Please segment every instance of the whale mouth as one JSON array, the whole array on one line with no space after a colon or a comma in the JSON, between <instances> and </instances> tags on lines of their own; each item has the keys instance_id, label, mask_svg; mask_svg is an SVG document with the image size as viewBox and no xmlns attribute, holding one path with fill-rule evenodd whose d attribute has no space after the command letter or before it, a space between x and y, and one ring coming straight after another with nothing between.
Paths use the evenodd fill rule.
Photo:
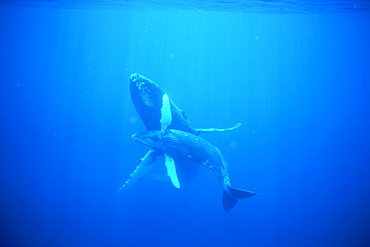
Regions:
<instances>
[{"instance_id":1,"label":"whale mouth","mask_svg":"<svg viewBox=\"0 0 370 247\"><path fill-rule=\"evenodd\" d=\"M140 138L138 133L134 134L130 137L136 142L142 143L141 142L141 138Z\"/></svg>"},{"instance_id":2,"label":"whale mouth","mask_svg":"<svg viewBox=\"0 0 370 247\"><path fill-rule=\"evenodd\" d=\"M139 143L142 144L147 145L147 144L149 141L145 139L148 139L145 132L143 133L137 133L132 135L131 137L134 141Z\"/></svg>"}]
</instances>

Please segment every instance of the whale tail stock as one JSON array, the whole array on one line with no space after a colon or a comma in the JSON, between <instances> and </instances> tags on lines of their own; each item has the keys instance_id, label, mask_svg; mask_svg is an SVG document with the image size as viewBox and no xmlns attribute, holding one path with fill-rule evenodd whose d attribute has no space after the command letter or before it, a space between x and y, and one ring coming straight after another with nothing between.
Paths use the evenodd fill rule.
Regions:
<instances>
[{"instance_id":1,"label":"whale tail stock","mask_svg":"<svg viewBox=\"0 0 370 247\"><path fill-rule=\"evenodd\" d=\"M224 190L222 199L224 211L228 212L235 206L238 201L238 199L242 199L250 197L256 195L260 195L258 194L253 192L235 188L229 187L228 186L227 190L228 191Z\"/></svg>"}]
</instances>

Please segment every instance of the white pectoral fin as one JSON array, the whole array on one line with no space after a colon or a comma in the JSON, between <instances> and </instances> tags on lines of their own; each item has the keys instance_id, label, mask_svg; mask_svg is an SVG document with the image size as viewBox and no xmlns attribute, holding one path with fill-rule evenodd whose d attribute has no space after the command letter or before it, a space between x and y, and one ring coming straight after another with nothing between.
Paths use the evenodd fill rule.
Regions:
<instances>
[{"instance_id":1,"label":"white pectoral fin","mask_svg":"<svg viewBox=\"0 0 370 247\"><path fill-rule=\"evenodd\" d=\"M172 157L171 157L166 154L165 155L165 165L167 169L167 174L170 178L172 183L176 188L180 188L180 183L177 176L175 163Z\"/></svg>"},{"instance_id":2,"label":"white pectoral fin","mask_svg":"<svg viewBox=\"0 0 370 247\"><path fill-rule=\"evenodd\" d=\"M154 162L158 154L155 150L150 150L141 160L140 164L139 164L130 176L130 178L120 187L119 192L124 192L128 190L134 183L143 177L149 172L151 171L154 165Z\"/></svg>"},{"instance_id":3,"label":"white pectoral fin","mask_svg":"<svg viewBox=\"0 0 370 247\"><path fill-rule=\"evenodd\" d=\"M216 132L223 132L230 131L234 130L238 128L242 125L241 123L237 123L235 126L228 128L221 129L217 128L200 129L196 129L196 133L199 134L203 133Z\"/></svg>"},{"instance_id":4,"label":"white pectoral fin","mask_svg":"<svg viewBox=\"0 0 370 247\"><path fill-rule=\"evenodd\" d=\"M167 128L171 124L172 120L171 106L170 101L167 94L163 94L162 99L161 118L160 120L162 133L164 133ZM177 175L176 170L175 163L172 157L168 156L165 152L164 156L165 158L165 165L167 169L167 175L169 176L172 183L176 188L180 188L180 184Z\"/></svg>"},{"instance_id":5,"label":"white pectoral fin","mask_svg":"<svg viewBox=\"0 0 370 247\"><path fill-rule=\"evenodd\" d=\"M172 117L170 101L167 94L165 94L162 96L162 100L161 117L160 121L161 125L161 130L164 132L171 123L172 121Z\"/></svg>"}]
</instances>

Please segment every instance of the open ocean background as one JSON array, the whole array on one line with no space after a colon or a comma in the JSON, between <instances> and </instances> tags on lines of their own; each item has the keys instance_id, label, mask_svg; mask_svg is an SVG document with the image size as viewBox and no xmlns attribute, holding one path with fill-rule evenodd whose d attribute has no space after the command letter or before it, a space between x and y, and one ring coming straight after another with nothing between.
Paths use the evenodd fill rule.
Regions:
<instances>
[{"instance_id":1,"label":"open ocean background","mask_svg":"<svg viewBox=\"0 0 370 247\"><path fill-rule=\"evenodd\" d=\"M15 1L0 1L0 246L157 246L161 247L246 246L355 246L370 247L370 1L102 1ZM230 213L224 212L221 204L222 188L212 172L203 167L196 178L176 189L171 184L144 178L123 195L117 191L149 148L132 141L130 135L143 131L144 127L130 99L128 77L136 71L158 83L187 115L196 128L229 127L241 121L243 127L231 132L201 135L220 149L230 166L233 185L262 195L241 200Z\"/></svg>"}]
</instances>

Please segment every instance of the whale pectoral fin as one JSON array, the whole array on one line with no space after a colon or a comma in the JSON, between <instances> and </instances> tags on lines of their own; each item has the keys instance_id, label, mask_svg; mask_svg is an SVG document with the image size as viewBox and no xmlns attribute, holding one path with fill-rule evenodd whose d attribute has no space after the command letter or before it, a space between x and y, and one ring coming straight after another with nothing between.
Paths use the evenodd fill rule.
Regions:
<instances>
[{"instance_id":1,"label":"whale pectoral fin","mask_svg":"<svg viewBox=\"0 0 370 247\"><path fill-rule=\"evenodd\" d=\"M161 153L157 153L159 152L151 149L141 160L140 164L139 164L130 176L130 178L119 188L119 192L121 193L126 191L137 181L144 177L147 173L151 171L154 166L154 161L155 163L156 157Z\"/></svg>"},{"instance_id":2,"label":"whale pectoral fin","mask_svg":"<svg viewBox=\"0 0 370 247\"><path fill-rule=\"evenodd\" d=\"M177 176L175 163L172 157L171 157L166 154L165 155L165 165L167 169L167 174L170 178L172 183L176 188L180 188L180 183Z\"/></svg>"},{"instance_id":3,"label":"whale pectoral fin","mask_svg":"<svg viewBox=\"0 0 370 247\"><path fill-rule=\"evenodd\" d=\"M230 131L234 130L238 128L243 124L240 123L238 123L234 126L229 128L225 128L221 129L216 128L200 129L196 129L196 134L198 134L198 135L202 133L217 132L223 132Z\"/></svg>"},{"instance_id":4,"label":"whale pectoral fin","mask_svg":"<svg viewBox=\"0 0 370 247\"><path fill-rule=\"evenodd\" d=\"M172 121L172 117L170 101L167 94L165 94L162 96L162 100L161 117L160 121L161 125L161 129L163 133L171 123Z\"/></svg>"}]
</instances>

